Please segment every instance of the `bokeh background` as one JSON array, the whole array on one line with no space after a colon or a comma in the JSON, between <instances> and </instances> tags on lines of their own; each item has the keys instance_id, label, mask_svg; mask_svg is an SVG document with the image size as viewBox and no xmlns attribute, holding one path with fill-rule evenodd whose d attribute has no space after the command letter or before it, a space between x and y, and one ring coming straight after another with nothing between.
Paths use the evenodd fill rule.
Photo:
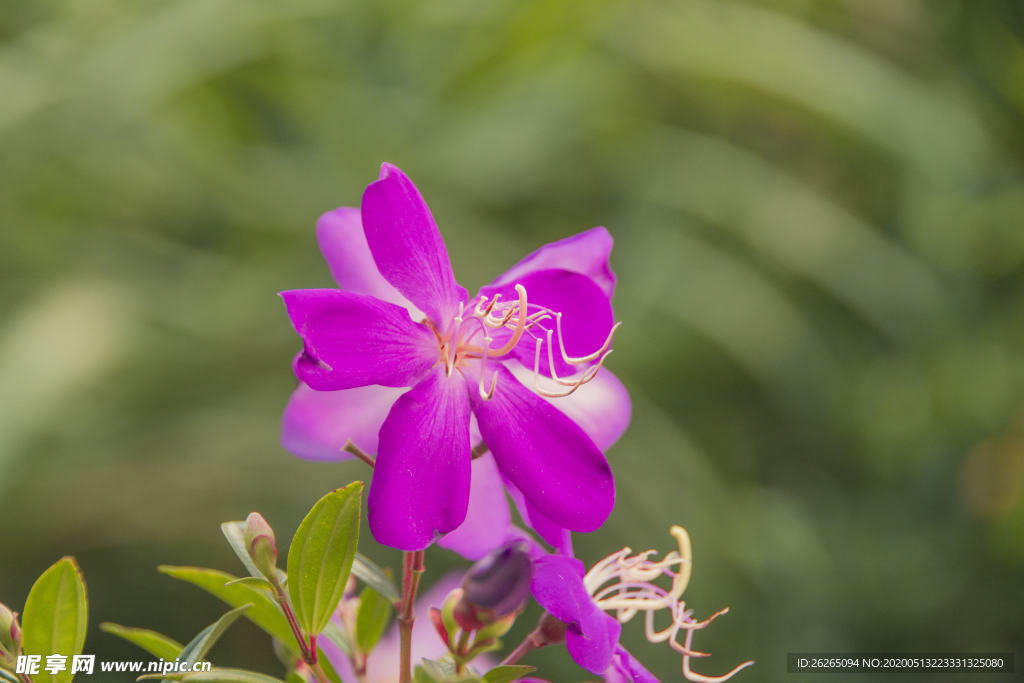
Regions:
<instances>
[{"instance_id":1,"label":"bokeh background","mask_svg":"<svg viewBox=\"0 0 1024 683\"><path fill-rule=\"evenodd\" d=\"M695 642L716 655L698 670L717 674L750 657L758 664L736 680L781 681L787 651L1021 651L1024 617L1024 8L1011 0L144 0L0 0L0 600L19 610L34 578L65 553L78 557L92 601L87 651L103 659L144 659L142 652L97 630L100 620L149 627L186 641L225 610L213 597L155 573L161 562L243 570L220 536L219 523L260 509L287 540L308 508L327 490L370 474L361 463L326 465L295 460L277 445L279 415L294 384L289 361L299 346L276 292L332 284L313 237L317 215L340 205L355 205L384 160L401 166L420 187L437 218L461 283L472 291L543 243L603 224L615 235L616 315L625 322L609 365L633 391L633 426L609 454L618 482L618 508L600 533L577 537L577 552L589 563L621 547L671 549L670 524L690 529L697 559L688 598L700 617L727 605L733 609ZM281 673L266 638L248 623L237 625L213 653L213 661ZM624 640L664 682L681 680L678 654L644 643L637 623ZM529 656L553 682L594 680L553 648ZM427 582L461 563L446 551L432 549ZM375 546L366 534L362 550L382 563L399 566L397 554ZM866 676L806 676L806 680L873 680Z\"/></svg>"}]
</instances>

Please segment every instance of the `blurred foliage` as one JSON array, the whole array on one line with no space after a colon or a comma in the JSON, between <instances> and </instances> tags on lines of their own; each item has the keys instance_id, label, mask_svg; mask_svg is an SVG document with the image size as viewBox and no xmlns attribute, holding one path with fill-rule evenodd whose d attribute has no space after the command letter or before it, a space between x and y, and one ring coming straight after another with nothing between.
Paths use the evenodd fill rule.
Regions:
<instances>
[{"instance_id":1,"label":"blurred foliage","mask_svg":"<svg viewBox=\"0 0 1024 683\"><path fill-rule=\"evenodd\" d=\"M618 479L619 506L603 531L576 541L588 563L620 547L671 549L670 524L687 526L697 553L689 600L700 617L728 604L733 611L697 637L696 647L716 654L698 670L716 674L749 657L759 661L743 680L782 681L788 651L1005 651L1023 649L1024 564L1024 9L1012 0L375 0L0 0L0 601L19 606L35 576L65 553L78 556L89 586L93 620L138 624L183 640L220 614L217 602L156 574L155 564L195 564L241 571L218 526L258 508L286 538L325 490L368 475L361 463L327 465L297 461L277 446L277 421L293 384L288 361L299 346L275 292L332 284L312 233L317 215L339 205L355 205L384 160L398 164L417 182L438 219L461 283L473 290L546 241L604 224L616 235L617 314L625 323L610 364L634 392L634 425L609 454ZM278 676L270 649L245 650L258 632L241 624L213 653L225 664L257 661ZM642 642L639 628L626 628L626 643L665 681L678 680L679 655ZM557 652L540 651L528 660L554 681L590 680ZM134 659L131 648L92 628L84 651L109 659ZM427 555L430 574L459 563L435 548ZM397 555L365 543L363 551L395 567Z\"/></svg>"}]
</instances>

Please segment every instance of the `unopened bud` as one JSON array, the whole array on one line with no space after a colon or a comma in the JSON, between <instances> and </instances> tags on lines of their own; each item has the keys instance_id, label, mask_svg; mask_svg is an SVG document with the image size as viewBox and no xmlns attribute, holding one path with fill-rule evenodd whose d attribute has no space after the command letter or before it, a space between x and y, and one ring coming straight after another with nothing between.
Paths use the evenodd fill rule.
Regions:
<instances>
[{"instance_id":1,"label":"unopened bud","mask_svg":"<svg viewBox=\"0 0 1024 683\"><path fill-rule=\"evenodd\" d=\"M20 626L18 622L17 615L0 602L0 648L7 650L7 652L13 655L17 654L21 646L22 634Z\"/></svg>"},{"instance_id":2,"label":"unopened bud","mask_svg":"<svg viewBox=\"0 0 1024 683\"><path fill-rule=\"evenodd\" d=\"M467 573L462 585L464 593L454 612L455 618L464 630L476 630L517 612L529 596L532 573L532 565L527 545L520 541L494 551L474 564Z\"/></svg>"},{"instance_id":3,"label":"unopened bud","mask_svg":"<svg viewBox=\"0 0 1024 683\"><path fill-rule=\"evenodd\" d=\"M276 585L278 581L277 576L277 552L273 530L263 517L258 512L253 512L247 518L244 533L244 539L248 554L259 571L263 573L267 580Z\"/></svg>"}]
</instances>

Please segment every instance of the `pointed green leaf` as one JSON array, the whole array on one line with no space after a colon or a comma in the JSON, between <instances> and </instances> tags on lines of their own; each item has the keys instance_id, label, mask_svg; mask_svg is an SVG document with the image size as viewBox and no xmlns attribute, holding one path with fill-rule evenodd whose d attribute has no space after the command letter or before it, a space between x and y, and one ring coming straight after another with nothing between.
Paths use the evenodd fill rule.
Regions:
<instances>
[{"instance_id":1,"label":"pointed green leaf","mask_svg":"<svg viewBox=\"0 0 1024 683\"><path fill-rule=\"evenodd\" d=\"M22 621L23 633L23 648L25 653L44 656L58 654L70 656L82 653L86 635L88 616L86 587L74 557L65 557L44 572L32 587L27 600ZM41 667L40 673L33 676L34 683L68 683L72 678L69 664L66 670L51 675Z\"/></svg>"},{"instance_id":2,"label":"pointed green leaf","mask_svg":"<svg viewBox=\"0 0 1024 683\"><path fill-rule=\"evenodd\" d=\"M104 622L99 625L100 630L120 637L138 646L159 659L168 660L174 660L180 656L183 646L176 641L160 633L147 629L122 626L111 622Z\"/></svg>"},{"instance_id":3,"label":"pointed green leaf","mask_svg":"<svg viewBox=\"0 0 1024 683\"><path fill-rule=\"evenodd\" d=\"M297 620L303 632L309 635L319 635L336 609L343 594L355 556L358 542L361 496L363 484L357 481L341 489L329 493L317 503L299 526L288 552L288 589Z\"/></svg>"},{"instance_id":4,"label":"pointed green leaf","mask_svg":"<svg viewBox=\"0 0 1024 683\"><path fill-rule=\"evenodd\" d=\"M179 656L187 663L192 664L203 659L212 647L233 623L245 612L254 605L250 603L232 610L224 614L215 622L207 627L183 648Z\"/></svg>"},{"instance_id":5,"label":"pointed green leaf","mask_svg":"<svg viewBox=\"0 0 1024 683\"><path fill-rule=\"evenodd\" d=\"M360 605L356 622L356 636L360 651L368 655L373 649L386 630L390 620L392 609L392 604L367 585L360 594Z\"/></svg>"},{"instance_id":6,"label":"pointed green leaf","mask_svg":"<svg viewBox=\"0 0 1024 683\"><path fill-rule=\"evenodd\" d=\"M10 672L0 668L0 683L25 683L14 673Z\"/></svg>"},{"instance_id":7,"label":"pointed green leaf","mask_svg":"<svg viewBox=\"0 0 1024 683\"><path fill-rule=\"evenodd\" d=\"M165 566L157 567L160 572L177 579L191 583L205 590L233 607L251 603L254 605L244 615L264 631L279 641L293 653L299 654L299 646L284 615L276 603L265 591L242 584L225 585L238 578L230 574L211 569L191 567ZM319 660L325 673L333 683L341 683L341 679L320 650Z\"/></svg>"},{"instance_id":8,"label":"pointed green leaf","mask_svg":"<svg viewBox=\"0 0 1024 683\"><path fill-rule=\"evenodd\" d=\"M377 565L363 555L357 552L352 567L352 573L380 595L393 604L400 602L401 598L397 587L389 576Z\"/></svg>"},{"instance_id":9,"label":"pointed green leaf","mask_svg":"<svg viewBox=\"0 0 1024 683\"><path fill-rule=\"evenodd\" d=\"M275 638L279 640L295 653L299 652L299 648L286 619L274 600L263 591L243 584L226 585L238 577L215 570L202 568L161 566L158 570L172 577L192 583L214 595L233 607L238 607L252 602L253 606L244 616Z\"/></svg>"},{"instance_id":10,"label":"pointed green leaf","mask_svg":"<svg viewBox=\"0 0 1024 683\"><path fill-rule=\"evenodd\" d=\"M536 667L523 665L504 665L493 668L484 675L483 680L487 683L510 683L515 680L523 677L536 670Z\"/></svg>"}]
</instances>

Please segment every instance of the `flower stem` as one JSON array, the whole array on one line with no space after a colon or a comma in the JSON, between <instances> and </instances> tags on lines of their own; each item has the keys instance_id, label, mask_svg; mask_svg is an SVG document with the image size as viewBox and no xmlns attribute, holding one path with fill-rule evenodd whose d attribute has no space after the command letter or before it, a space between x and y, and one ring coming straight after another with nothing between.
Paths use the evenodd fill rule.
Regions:
<instances>
[{"instance_id":1,"label":"flower stem","mask_svg":"<svg viewBox=\"0 0 1024 683\"><path fill-rule=\"evenodd\" d=\"M420 576L424 571L424 550L418 551L408 551L403 554L403 579L401 607L398 619L399 623L401 647L400 654L400 683L412 683L411 644L412 629L415 618L414 613L414 605Z\"/></svg>"},{"instance_id":2,"label":"flower stem","mask_svg":"<svg viewBox=\"0 0 1024 683\"><path fill-rule=\"evenodd\" d=\"M348 440L341 450L350 453L367 464L373 469L375 466L375 457L364 452L350 440Z\"/></svg>"},{"instance_id":3,"label":"flower stem","mask_svg":"<svg viewBox=\"0 0 1024 683\"><path fill-rule=\"evenodd\" d=\"M567 625L546 611L541 616L534 631L529 634L520 645L501 662L502 665L514 664L533 649L538 649L546 646L564 642Z\"/></svg>"},{"instance_id":4,"label":"flower stem","mask_svg":"<svg viewBox=\"0 0 1024 683\"><path fill-rule=\"evenodd\" d=\"M536 632L531 632L520 645L501 662L501 665L509 665L517 662L528 653L537 647L534 637Z\"/></svg>"},{"instance_id":5,"label":"flower stem","mask_svg":"<svg viewBox=\"0 0 1024 683\"><path fill-rule=\"evenodd\" d=\"M310 665L310 668L319 683L331 683L318 662L314 662L314 663Z\"/></svg>"}]
</instances>

